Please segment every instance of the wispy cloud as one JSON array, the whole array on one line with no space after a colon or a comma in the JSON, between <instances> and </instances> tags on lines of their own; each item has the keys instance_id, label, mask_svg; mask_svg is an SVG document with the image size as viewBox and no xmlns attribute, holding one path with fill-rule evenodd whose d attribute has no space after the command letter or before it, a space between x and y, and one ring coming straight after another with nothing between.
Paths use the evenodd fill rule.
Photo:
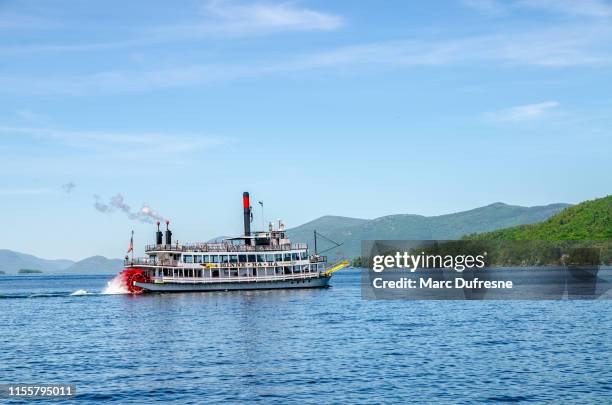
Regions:
<instances>
[{"instance_id":1,"label":"wispy cloud","mask_svg":"<svg viewBox=\"0 0 612 405\"><path fill-rule=\"evenodd\" d=\"M277 4L267 3L260 3L238 4L231 1L217 0L206 2L204 7L205 13L218 19L222 24L214 28L223 33L238 34L257 32L290 31L304 31L333 30L343 25L343 19L338 16L305 8L299 7L291 3L281 3Z\"/></svg>"},{"instance_id":2,"label":"wispy cloud","mask_svg":"<svg viewBox=\"0 0 612 405\"><path fill-rule=\"evenodd\" d=\"M29 109L21 109L16 111L16 114L21 118L27 121L38 122L44 121L47 117L45 115L37 113Z\"/></svg>"},{"instance_id":3,"label":"wispy cloud","mask_svg":"<svg viewBox=\"0 0 612 405\"><path fill-rule=\"evenodd\" d=\"M599 17L608 17L612 16L612 5L604 1L598 0L520 0L515 4L519 7L530 8L576 16Z\"/></svg>"},{"instance_id":4,"label":"wispy cloud","mask_svg":"<svg viewBox=\"0 0 612 405\"><path fill-rule=\"evenodd\" d=\"M49 43L5 45L0 48L0 53L49 52L78 52L133 48L210 38L261 35L288 32L331 31L343 26L345 20L340 16L299 6L292 2L273 2L245 3L223 0L202 1L200 12L194 12L195 18L162 25L137 27L129 37L109 39L104 41L88 42Z\"/></svg>"},{"instance_id":5,"label":"wispy cloud","mask_svg":"<svg viewBox=\"0 0 612 405\"><path fill-rule=\"evenodd\" d=\"M0 188L0 195L7 196L31 195L35 195L52 194L54 191L49 188Z\"/></svg>"},{"instance_id":6,"label":"wispy cloud","mask_svg":"<svg viewBox=\"0 0 612 405\"><path fill-rule=\"evenodd\" d=\"M487 113L486 116L490 121L497 122L519 122L530 121L544 117L549 111L559 106L559 102L555 101L546 101L546 102L517 106L494 112Z\"/></svg>"},{"instance_id":7,"label":"wispy cloud","mask_svg":"<svg viewBox=\"0 0 612 405\"><path fill-rule=\"evenodd\" d=\"M145 202L139 210L133 211L130 205L127 204L122 194L118 193L114 196L106 203L102 202L100 196L94 194L94 207L98 212L105 213L111 213L117 211L124 213L128 219L148 223L152 223L157 220L164 221L163 217L151 208L149 204Z\"/></svg>"},{"instance_id":8,"label":"wispy cloud","mask_svg":"<svg viewBox=\"0 0 612 405\"><path fill-rule=\"evenodd\" d=\"M501 15L506 14L506 6L497 0L462 0L461 2L466 6L477 10L483 13L490 15Z\"/></svg>"},{"instance_id":9,"label":"wispy cloud","mask_svg":"<svg viewBox=\"0 0 612 405\"><path fill-rule=\"evenodd\" d=\"M576 17L606 18L612 16L612 5L602 0L520 0L512 1L490 0L461 0L464 5L489 15L506 15L516 10L535 10L548 13L559 14Z\"/></svg>"},{"instance_id":10,"label":"wispy cloud","mask_svg":"<svg viewBox=\"0 0 612 405\"><path fill-rule=\"evenodd\" d=\"M612 56L608 49L612 36L612 27L599 25L576 25L559 28L501 34L483 35L450 39L415 39L393 40L344 46L323 51L290 55L276 55L272 57L247 60L234 64L185 64L164 68L102 71L97 73L55 77L0 77L0 86L4 91L71 95L134 92L224 82L244 78L339 68L350 68L351 74L358 74L365 70L375 68L404 68L418 66L445 66L494 64L505 66L527 66L561 68L571 66L600 66L612 64Z\"/></svg>"},{"instance_id":11,"label":"wispy cloud","mask_svg":"<svg viewBox=\"0 0 612 405\"><path fill-rule=\"evenodd\" d=\"M149 132L137 133L114 132L108 131L75 131L44 128L0 126L0 136L27 136L35 140L53 141L69 147L96 152L114 157L129 159L135 157L143 158L147 156L157 157L161 155L168 157L188 151L200 150L232 142L232 138L199 134L169 134Z\"/></svg>"}]
</instances>

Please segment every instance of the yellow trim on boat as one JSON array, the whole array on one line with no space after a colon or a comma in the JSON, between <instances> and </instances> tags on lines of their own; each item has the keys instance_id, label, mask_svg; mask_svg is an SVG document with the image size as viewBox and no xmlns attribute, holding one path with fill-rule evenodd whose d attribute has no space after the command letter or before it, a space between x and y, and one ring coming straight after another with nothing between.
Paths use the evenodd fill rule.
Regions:
<instances>
[{"instance_id":1,"label":"yellow trim on boat","mask_svg":"<svg viewBox=\"0 0 612 405\"><path fill-rule=\"evenodd\" d=\"M331 274L336 271L341 269L349 265L350 264L349 261L345 260L344 260L325 270L323 273L327 275Z\"/></svg>"}]
</instances>

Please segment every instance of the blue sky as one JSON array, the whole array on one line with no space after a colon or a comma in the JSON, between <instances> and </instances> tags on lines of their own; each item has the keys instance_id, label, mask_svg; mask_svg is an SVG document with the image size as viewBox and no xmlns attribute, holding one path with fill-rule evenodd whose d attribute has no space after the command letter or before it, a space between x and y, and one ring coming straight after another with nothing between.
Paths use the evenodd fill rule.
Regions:
<instances>
[{"instance_id":1,"label":"blue sky","mask_svg":"<svg viewBox=\"0 0 612 405\"><path fill-rule=\"evenodd\" d=\"M291 227L326 214L371 218L396 213L435 215L463 210L499 201L523 205L581 201L610 194L612 105L612 3L597 0L573 1L531 0L461 0L442 2L370 1L231 1L131 2L15 1L0 1L0 208L4 214L0 246L46 257L78 259L95 254L121 258L133 228L138 250L153 237L153 226L145 222L156 216L171 219L178 240L199 240L241 232L241 191L250 190L254 200L264 200L267 220L282 218ZM262 224L258 208L254 223Z\"/></svg>"}]
</instances>

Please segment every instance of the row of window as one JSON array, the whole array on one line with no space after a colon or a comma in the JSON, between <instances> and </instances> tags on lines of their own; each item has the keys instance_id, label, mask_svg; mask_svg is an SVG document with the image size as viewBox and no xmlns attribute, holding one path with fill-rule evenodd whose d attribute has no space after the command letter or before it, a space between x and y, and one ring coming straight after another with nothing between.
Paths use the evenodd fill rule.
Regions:
<instances>
[{"instance_id":1,"label":"row of window","mask_svg":"<svg viewBox=\"0 0 612 405\"><path fill-rule=\"evenodd\" d=\"M210 277L214 278L219 277L237 277L260 276L267 276L288 274L311 273L317 271L317 265L312 264L312 267L307 265L301 266L282 266L259 269L200 269L163 268L156 271L156 276L173 277L184 277L193 278Z\"/></svg>"},{"instance_id":2,"label":"row of window","mask_svg":"<svg viewBox=\"0 0 612 405\"><path fill-rule=\"evenodd\" d=\"M308 256L306 251L298 253L270 254L252 254L230 255L183 255L183 262L186 263L266 263L288 261L307 260Z\"/></svg>"}]
</instances>

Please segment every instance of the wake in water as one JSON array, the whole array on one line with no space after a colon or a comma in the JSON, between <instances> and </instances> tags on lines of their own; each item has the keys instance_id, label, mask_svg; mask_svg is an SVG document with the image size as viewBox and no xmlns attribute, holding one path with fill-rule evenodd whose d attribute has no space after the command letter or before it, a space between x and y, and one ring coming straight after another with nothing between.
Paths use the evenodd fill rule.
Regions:
<instances>
[{"instance_id":1,"label":"wake in water","mask_svg":"<svg viewBox=\"0 0 612 405\"><path fill-rule=\"evenodd\" d=\"M101 291L91 292L82 288L75 291L55 291L21 292L9 293L0 291L0 299L38 298L59 297L70 297L91 296L108 295L129 294L131 293L128 287L128 283L132 280L126 280L126 276L132 275L132 273L122 272L109 281L107 283L106 287Z\"/></svg>"},{"instance_id":2,"label":"wake in water","mask_svg":"<svg viewBox=\"0 0 612 405\"><path fill-rule=\"evenodd\" d=\"M70 294L70 296L78 296L85 295L89 295L91 294L87 292L87 290L80 289Z\"/></svg>"}]
</instances>

